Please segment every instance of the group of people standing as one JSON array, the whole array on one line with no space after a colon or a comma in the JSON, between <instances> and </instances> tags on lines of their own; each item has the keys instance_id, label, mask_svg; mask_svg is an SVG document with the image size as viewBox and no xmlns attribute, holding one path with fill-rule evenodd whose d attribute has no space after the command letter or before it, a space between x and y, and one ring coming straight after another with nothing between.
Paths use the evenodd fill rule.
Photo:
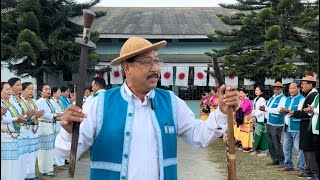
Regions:
<instances>
[{"instance_id":1,"label":"group of people standing","mask_svg":"<svg viewBox=\"0 0 320 180\"><path fill-rule=\"evenodd\" d=\"M200 102L200 119L202 120L206 120L208 117L210 112L212 112L216 109L217 109L219 102L217 95L218 93L215 89L211 89L210 92L205 92L202 96L202 98Z\"/></svg>"},{"instance_id":2,"label":"group of people standing","mask_svg":"<svg viewBox=\"0 0 320 180\"><path fill-rule=\"evenodd\" d=\"M242 89L239 90L240 100L240 104L235 114L234 132L236 143L239 147L239 149L264 158L269 153L272 161L266 165L278 166L280 172L293 171L299 177L309 177L309 179L316 180L319 178L319 143L319 94L316 88L316 80L311 76L307 76L302 79L297 80L289 85L289 95L288 97L283 94L283 84L277 81L273 86L274 95L267 102L263 96L263 89L260 87L256 87L255 92L256 97L252 103L248 98L246 90ZM297 166L295 170L292 158L292 149L294 148L297 155ZM283 146L280 139L283 134Z\"/></svg>"},{"instance_id":3,"label":"group of people standing","mask_svg":"<svg viewBox=\"0 0 320 180\"><path fill-rule=\"evenodd\" d=\"M1 180L27 180L36 179L35 168L36 170L36 161L38 164L39 172L44 175L50 176L54 175L54 166L65 170L65 163L68 162L69 157L60 156L58 151L55 147L55 139L61 128L60 121L60 117L66 108L75 101L75 95L73 86L68 88L64 86L60 87L52 87L48 84L44 84L38 88L40 95L38 99L34 99L34 85L30 82L23 82L18 78L14 77L5 82L1 82ZM106 85L104 78L96 77L92 83L92 90L95 92L101 89L105 89ZM84 94L84 103L94 97L94 93L91 92L91 88L87 88Z\"/></svg>"}]
</instances>

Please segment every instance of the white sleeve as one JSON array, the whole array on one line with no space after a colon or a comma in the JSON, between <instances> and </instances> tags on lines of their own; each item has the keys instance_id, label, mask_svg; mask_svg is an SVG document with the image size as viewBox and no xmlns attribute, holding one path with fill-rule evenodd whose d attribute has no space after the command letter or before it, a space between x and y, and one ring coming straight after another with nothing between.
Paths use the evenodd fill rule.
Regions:
<instances>
[{"instance_id":1,"label":"white sleeve","mask_svg":"<svg viewBox=\"0 0 320 180\"><path fill-rule=\"evenodd\" d=\"M40 117L40 119L45 119L52 120L53 118L53 113L52 115L50 107L47 104L45 100L46 99L41 98L37 100L36 103L37 106L39 111L44 110L44 112L45 112L43 116Z\"/></svg>"},{"instance_id":2,"label":"white sleeve","mask_svg":"<svg viewBox=\"0 0 320 180\"><path fill-rule=\"evenodd\" d=\"M3 115L1 122L1 124L9 124L13 122L13 121L17 121L19 119L16 117L12 117L11 113L9 112L9 108L6 113L6 114Z\"/></svg>"},{"instance_id":3,"label":"white sleeve","mask_svg":"<svg viewBox=\"0 0 320 180\"><path fill-rule=\"evenodd\" d=\"M260 111L259 108L261 106L265 106L266 108L266 103L265 99L261 97L261 99L260 97L256 105L257 110L254 110L254 116L258 118L259 117L265 114L265 112L264 111Z\"/></svg>"},{"instance_id":4,"label":"white sleeve","mask_svg":"<svg viewBox=\"0 0 320 180\"><path fill-rule=\"evenodd\" d=\"M210 113L208 119L205 121L201 121L196 118L194 114L184 101L177 97L177 125L177 132L178 136L182 138L185 142L191 145L195 148L204 147L220 137L227 129L227 115L221 112L218 107L215 111Z\"/></svg>"},{"instance_id":5,"label":"white sleeve","mask_svg":"<svg viewBox=\"0 0 320 180\"><path fill-rule=\"evenodd\" d=\"M90 100L83 109L83 113L87 115L87 118L83 120L83 121L80 125L79 136L77 154L77 159L79 158L81 154L85 151L93 144L96 130L97 117L96 119L97 113L97 98L94 99ZM61 129L59 133L56 138L55 144L57 151L57 155L61 157L69 157L71 148L71 143L72 135L70 134L62 128ZM103 122L98 122L101 123Z\"/></svg>"}]
</instances>

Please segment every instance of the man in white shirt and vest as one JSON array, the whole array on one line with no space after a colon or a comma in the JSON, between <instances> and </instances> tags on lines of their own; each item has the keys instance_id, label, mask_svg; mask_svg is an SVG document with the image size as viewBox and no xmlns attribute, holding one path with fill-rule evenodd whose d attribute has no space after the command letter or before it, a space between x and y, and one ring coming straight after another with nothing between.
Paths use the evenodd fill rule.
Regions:
<instances>
[{"instance_id":1,"label":"man in white shirt and vest","mask_svg":"<svg viewBox=\"0 0 320 180\"><path fill-rule=\"evenodd\" d=\"M155 88L160 77L160 61L157 50L165 46L167 41L161 41L154 44L140 37L132 37L125 42L120 51L120 56L112 61L110 65L121 65L126 75L125 83L121 86L99 93L97 97L90 101L82 110L75 106L70 106L63 115L61 124L65 130L61 130L56 140L56 145L60 150L61 155L69 156L71 142L72 122L81 122L78 147L78 156L88 148L91 147L91 156L90 179L95 180L107 179L152 180L177 180L177 136L181 137L185 142L196 148L206 146L221 136L227 130L227 117L226 112L228 106L238 106L239 102L238 92L232 87L220 86L219 108L210 114L207 121L201 121L196 119L194 114L182 99L177 97L173 92Z\"/></svg>"},{"instance_id":2,"label":"man in white shirt and vest","mask_svg":"<svg viewBox=\"0 0 320 180\"><path fill-rule=\"evenodd\" d=\"M261 106L259 109L266 112L265 117L267 120L267 126L268 144L269 152L272 159L272 162L271 162L266 165L278 165L283 166L284 160L283 148L281 142L281 136L283 131L284 121L284 115L279 112L281 107L285 107L286 97L283 93L283 86L281 82L276 82L273 86L273 90L274 94L269 100L267 104L267 107Z\"/></svg>"},{"instance_id":3,"label":"man in white shirt and vest","mask_svg":"<svg viewBox=\"0 0 320 180\"><path fill-rule=\"evenodd\" d=\"M285 114L284 140L284 145L283 150L285 159L284 162L284 167L279 170L282 171L293 171L294 167L292 157L292 148L295 148L295 152L297 153L297 171L303 172L302 171L304 170L305 162L303 152L303 150L299 149L300 132L300 123L301 119L300 118L296 118L290 117L289 116L288 112L297 110L302 109L303 104L305 99L303 95L301 94L300 93L300 88L296 82L294 82L289 85L289 92L290 96L286 98L286 102L284 107L281 107L280 112L280 113Z\"/></svg>"}]
</instances>

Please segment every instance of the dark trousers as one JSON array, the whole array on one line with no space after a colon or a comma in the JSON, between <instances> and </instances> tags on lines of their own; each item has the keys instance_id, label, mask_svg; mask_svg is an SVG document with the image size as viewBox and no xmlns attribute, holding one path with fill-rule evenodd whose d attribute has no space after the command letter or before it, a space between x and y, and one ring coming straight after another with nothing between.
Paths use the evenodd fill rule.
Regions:
<instances>
[{"instance_id":1,"label":"dark trousers","mask_svg":"<svg viewBox=\"0 0 320 180\"><path fill-rule=\"evenodd\" d=\"M318 176L319 172L316 160L316 155L314 151L304 151L305 163L306 164L305 169L306 172L312 172L313 174L317 174Z\"/></svg>"},{"instance_id":2,"label":"dark trousers","mask_svg":"<svg viewBox=\"0 0 320 180\"><path fill-rule=\"evenodd\" d=\"M320 160L320 136L316 134L313 134L313 146L314 144L313 148L315 156L316 164L317 167L313 167L317 170L314 172L313 172L318 178L319 176Z\"/></svg>"},{"instance_id":3,"label":"dark trousers","mask_svg":"<svg viewBox=\"0 0 320 180\"><path fill-rule=\"evenodd\" d=\"M281 137L283 130L283 126L277 127L279 126L274 126L267 124L267 128L268 142L269 152L273 162L278 162L279 164L283 164L284 160L284 156L283 149L281 142Z\"/></svg>"}]
</instances>

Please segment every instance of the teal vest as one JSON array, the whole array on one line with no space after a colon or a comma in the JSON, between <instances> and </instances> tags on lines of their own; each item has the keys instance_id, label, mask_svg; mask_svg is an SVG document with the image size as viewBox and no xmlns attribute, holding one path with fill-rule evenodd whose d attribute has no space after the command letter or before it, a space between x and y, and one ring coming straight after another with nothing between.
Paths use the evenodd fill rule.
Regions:
<instances>
[{"instance_id":1,"label":"teal vest","mask_svg":"<svg viewBox=\"0 0 320 180\"><path fill-rule=\"evenodd\" d=\"M283 126L284 124L284 115L282 114L275 114L269 113L269 119L267 123L268 124L275 126ZM285 96L286 95L282 94L278 96L275 101L271 106L271 108L277 108L281 99L281 98ZM268 104L268 108L270 104L273 101L274 97L273 95L272 97L269 101Z\"/></svg>"},{"instance_id":2,"label":"teal vest","mask_svg":"<svg viewBox=\"0 0 320 180\"><path fill-rule=\"evenodd\" d=\"M291 100L292 100L291 97L287 97L286 101L285 106L287 110L291 110L295 111L298 110L298 106L301 99L304 99L304 96L300 94L296 96L293 100L291 107L290 108ZM289 122L288 129L289 127L289 132L299 132L300 130L300 123L301 119L299 119L291 117L290 119L289 117Z\"/></svg>"},{"instance_id":3,"label":"teal vest","mask_svg":"<svg viewBox=\"0 0 320 180\"><path fill-rule=\"evenodd\" d=\"M124 86L120 86L98 94L97 123L102 121L102 125L97 125L97 135L91 149L91 164L90 179L94 180L111 179L109 180L122 179L127 179L128 171L128 161L130 154L131 131L132 121L134 114L134 105L132 102L132 98L126 95L124 91ZM155 88L150 96L153 100L154 106L153 104L154 110L150 109L153 122L157 135L159 164L160 180L177 180L177 142L175 110L176 98L173 92Z\"/></svg>"}]
</instances>

